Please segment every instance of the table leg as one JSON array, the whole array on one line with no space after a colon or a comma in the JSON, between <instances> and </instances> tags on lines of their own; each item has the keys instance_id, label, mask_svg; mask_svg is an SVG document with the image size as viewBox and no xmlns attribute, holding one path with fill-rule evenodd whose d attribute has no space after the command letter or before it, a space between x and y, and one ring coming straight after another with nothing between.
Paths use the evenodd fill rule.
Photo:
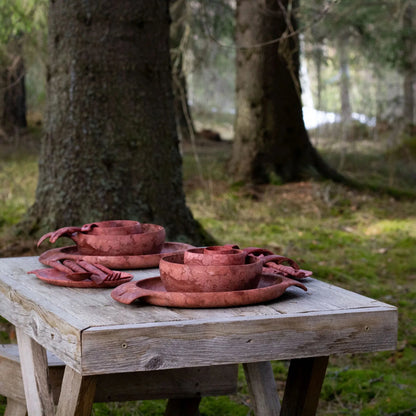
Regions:
<instances>
[{"instance_id":1,"label":"table leg","mask_svg":"<svg viewBox=\"0 0 416 416\"><path fill-rule=\"evenodd\" d=\"M282 404L281 416L314 416L316 413L320 393L325 375L329 357L328 356L310 358L296 359L291 360L290 366L283 399Z\"/></svg>"},{"instance_id":2,"label":"table leg","mask_svg":"<svg viewBox=\"0 0 416 416\"><path fill-rule=\"evenodd\" d=\"M9 398L7 398L7 405L5 411L4 416L26 416L26 404Z\"/></svg>"},{"instance_id":3,"label":"table leg","mask_svg":"<svg viewBox=\"0 0 416 416\"><path fill-rule=\"evenodd\" d=\"M270 362L259 362L255 363L249 363L243 364L243 366L253 406L254 414L257 416L278 416L280 413L280 404L275 380Z\"/></svg>"},{"instance_id":4,"label":"table leg","mask_svg":"<svg viewBox=\"0 0 416 416\"><path fill-rule=\"evenodd\" d=\"M18 343L21 366L27 408L29 416L36 415L43 415L47 416L54 415L54 404L48 378L48 366L46 350L25 333L22 329L16 327L16 334Z\"/></svg>"},{"instance_id":5,"label":"table leg","mask_svg":"<svg viewBox=\"0 0 416 416\"><path fill-rule=\"evenodd\" d=\"M199 404L202 398L198 397L193 398L189 398L169 399L166 407L165 416L200 416L199 409Z\"/></svg>"},{"instance_id":6,"label":"table leg","mask_svg":"<svg viewBox=\"0 0 416 416\"><path fill-rule=\"evenodd\" d=\"M66 366L63 378L61 392L58 403L56 415L59 416L87 416L91 415L94 398L96 387L96 376L82 376L70 367Z\"/></svg>"}]
</instances>

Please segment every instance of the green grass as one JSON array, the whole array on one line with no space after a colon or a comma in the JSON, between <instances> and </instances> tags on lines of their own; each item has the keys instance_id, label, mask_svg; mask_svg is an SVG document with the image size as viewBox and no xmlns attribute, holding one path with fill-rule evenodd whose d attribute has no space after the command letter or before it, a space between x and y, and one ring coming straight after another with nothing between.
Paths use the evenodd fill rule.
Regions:
<instances>
[{"instance_id":1,"label":"green grass","mask_svg":"<svg viewBox=\"0 0 416 416\"><path fill-rule=\"evenodd\" d=\"M100 416L163 416L165 411L166 404L167 400L154 400L152 401L144 401L124 403L100 404L94 404L94 416ZM248 410L246 406L238 402L232 398L223 396L211 397L202 398L199 408L202 416L248 416Z\"/></svg>"},{"instance_id":2,"label":"green grass","mask_svg":"<svg viewBox=\"0 0 416 416\"><path fill-rule=\"evenodd\" d=\"M322 183L304 183L278 187L270 186L254 201L243 194L229 191L219 195L210 195L195 191L188 200L194 213L208 231L224 243L236 243L243 247L251 245L268 248L299 261L304 268L313 270L316 277L399 307L399 352L331 358L328 376L325 380L319 414L332 415L406 415L416 414L416 241L416 204L409 202L399 202L386 198L349 191L341 186ZM328 187L331 188L331 199L326 198Z\"/></svg>"},{"instance_id":3,"label":"green grass","mask_svg":"<svg viewBox=\"0 0 416 416\"><path fill-rule=\"evenodd\" d=\"M399 307L398 347L396 351L331 357L321 396L318 414L328 416L410 416L416 413L416 202L409 200L398 200L372 192L357 191L329 182L313 180L293 184L252 187L232 183L225 172L231 148L229 144L206 143L198 147L199 163L189 148L184 149L184 180L188 203L198 221L221 243L234 243L242 246L260 246L288 256L299 262L302 267L313 270L315 277ZM394 149L368 139L353 144L343 160L343 171L357 178L367 178L399 188L414 189L416 174L412 139L409 150L402 144ZM36 159L35 155L10 152L0 165L0 230L4 236L33 201L36 182ZM201 415L250 415L248 394L241 369L238 395L230 397L204 398L201 404ZM94 415L163 415L165 401L145 401L108 405L94 404ZM335 165L341 158L336 142L320 139L323 153ZM279 390L283 391L288 362L274 362L273 367ZM198 162L202 170L202 178L197 173Z\"/></svg>"},{"instance_id":4,"label":"green grass","mask_svg":"<svg viewBox=\"0 0 416 416\"><path fill-rule=\"evenodd\" d=\"M34 189L36 185L37 177L37 159L36 155L26 154L21 154L14 152L2 158L0 166L0 227L7 227L16 224L27 209L33 203L34 197Z\"/></svg>"}]
</instances>

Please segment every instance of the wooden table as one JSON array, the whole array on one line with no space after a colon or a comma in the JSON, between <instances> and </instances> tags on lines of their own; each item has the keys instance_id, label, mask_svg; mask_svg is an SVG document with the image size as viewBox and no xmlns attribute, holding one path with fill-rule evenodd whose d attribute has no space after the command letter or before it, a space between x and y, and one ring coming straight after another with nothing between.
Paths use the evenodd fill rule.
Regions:
<instances>
[{"instance_id":1,"label":"wooden table","mask_svg":"<svg viewBox=\"0 0 416 416\"><path fill-rule=\"evenodd\" d=\"M46 348L58 356L66 365L61 395L56 414L63 415L90 415L96 375L124 372L177 369L188 367L215 366L238 363L243 364L256 416L297 415L315 415L329 355L334 354L357 353L396 349L397 309L392 306L314 279L306 279L307 292L292 287L280 298L265 304L242 307L211 309L190 309L168 308L146 305L122 305L111 298L109 289L78 289L53 286L41 281L27 271L43 267L36 257L0 259L0 315L16 326L29 415L55 414L47 385ZM270 365L270 360L291 360L284 396L280 405ZM157 269L133 272L136 279L158 275Z\"/></svg>"}]
</instances>

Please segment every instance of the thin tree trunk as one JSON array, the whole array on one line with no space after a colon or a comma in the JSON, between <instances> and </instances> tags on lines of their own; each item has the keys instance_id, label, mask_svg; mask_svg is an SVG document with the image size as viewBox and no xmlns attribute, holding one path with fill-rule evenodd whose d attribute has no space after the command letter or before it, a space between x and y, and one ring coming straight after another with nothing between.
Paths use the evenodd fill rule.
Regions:
<instances>
[{"instance_id":1,"label":"thin tree trunk","mask_svg":"<svg viewBox=\"0 0 416 416\"><path fill-rule=\"evenodd\" d=\"M350 98L350 91L349 68L349 59L348 54L347 39L342 36L338 42L338 48L340 67L340 88L341 110L341 119L342 123L346 126L350 123L352 114Z\"/></svg>"},{"instance_id":2,"label":"thin tree trunk","mask_svg":"<svg viewBox=\"0 0 416 416\"><path fill-rule=\"evenodd\" d=\"M182 188L181 163L174 120L169 48L169 13L167 1L153 2L151 8L146 0L98 0L93 2L56 0L50 2L49 19L49 37L48 100L46 116L46 132L42 145L39 166L39 180L36 195L36 201L23 225L38 233L64 226L75 225L106 219L132 219L160 224L166 227L169 239L200 243L203 239L202 231L186 206Z\"/></svg>"},{"instance_id":3,"label":"thin tree trunk","mask_svg":"<svg viewBox=\"0 0 416 416\"><path fill-rule=\"evenodd\" d=\"M27 127L26 112L26 100L25 77L25 70L23 58L20 54L12 56L8 65L3 74L3 81L4 89L3 102L2 125L8 130L12 130L15 128L23 128Z\"/></svg>"},{"instance_id":4,"label":"thin tree trunk","mask_svg":"<svg viewBox=\"0 0 416 416\"><path fill-rule=\"evenodd\" d=\"M416 83L416 79L415 74L410 71L406 71L404 76L403 85L404 102L403 115L405 126L405 130L409 132L409 133L413 131L413 127L415 126L415 119L414 112L415 114L414 91L414 86Z\"/></svg>"},{"instance_id":5,"label":"thin tree trunk","mask_svg":"<svg viewBox=\"0 0 416 416\"><path fill-rule=\"evenodd\" d=\"M187 0L175 0L170 2L170 9L172 20L170 32L171 46L172 74L175 116L177 132L180 141L190 141L195 133L195 129L188 100L188 92L186 75L184 71L184 55L189 35L189 26L187 21L188 17L188 4Z\"/></svg>"},{"instance_id":6,"label":"thin tree trunk","mask_svg":"<svg viewBox=\"0 0 416 416\"><path fill-rule=\"evenodd\" d=\"M318 155L311 145L303 120L299 75L299 47L296 32L296 21L287 9L289 1L264 0L255 2L248 0L238 0L237 5L237 19L236 30L237 58L236 92L237 112L235 126L235 135L231 167L235 180L254 182L268 182L273 174L278 176L284 181L290 181L302 178L307 168L312 166L326 175L335 174Z\"/></svg>"},{"instance_id":7,"label":"thin tree trunk","mask_svg":"<svg viewBox=\"0 0 416 416\"><path fill-rule=\"evenodd\" d=\"M414 25L415 16L414 7L409 1L404 14L403 27L407 35L404 42L404 47L406 51L406 56L407 62L404 73L403 86L404 101L403 114L405 129L411 134L416 123L415 122L415 96L414 88L416 81L416 47L414 37L415 23Z\"/></svg>"},{"instance_id":8,"label":"thin tree trunk","mask_svg":"<svg viewBox=\"0 0 416 416\"><path fill-rule=\"evenodd\" d=\"M314 53L314 58L316 74L317 90L317 100L316 109L321 110L322 110L322 92L323 88L322 79L322 69L323 53L321 45L317 45L315 50Z\"/></svg>"}]
</instances>

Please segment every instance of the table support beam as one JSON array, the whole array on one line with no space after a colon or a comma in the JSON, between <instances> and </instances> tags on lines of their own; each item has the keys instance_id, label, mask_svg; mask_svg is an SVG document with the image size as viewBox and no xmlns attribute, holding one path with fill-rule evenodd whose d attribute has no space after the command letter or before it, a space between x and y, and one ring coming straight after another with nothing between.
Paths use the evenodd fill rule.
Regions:
<instances>
[{"instance_id":1,"label":"table support beam","mask_svg":"<svg viewBox=\"0 0 416 416\"><path fill-rule=\"evenodd\" d=\"M26 404L9 398L7 398L7 404L4 416L26 416Z\"/></svg>"},{"instance_id":2,"label":"table support beam","mask_svg":"<svg viewBox=\"0 0 416 416\"><path fill-rule=\"evenodd\" d=\"M54 415L54 406L52 394L49 383L48 366L46 350L25 333L23 330L17 327L16 330L21 366L22 375L26 400L28 415L33 416L43 415L48 416Z\"/></svg>"},{"instance_id":3,"label":"table support beam","mask_svg":"<svg viewBox=\"0 0 416 416\"><path fill-rule=\"evenodd\" d=\"M312 416L316 415L319 397L325 375L329 357L323 356L319 357L296 359L292 359L290 365L284 395L282 402L282 408L280 416Z\"/></svg>"},{"instance_id":4,"label":"table support beam","mask_svg":"<svg viewBox=\"0 0 416 416\"><path fill-rule=\"evenodd\" d=\"M243 365L245 375L253 406L254 414L257 416L279 416L280 412L280 405L277 388L272 369L271 363L267 361L268 362L247 363Z\"/></svg>"},{"instance_id":5,"label":"table support beam","mask_svg":"<svg viewBox=\"0 0 416 416\"><path fill-rule=\"evenodd\" d=\"M58 404L56 415L59 416L89 416L91 415L94 398L96 387L96 376L82 376L70 367L66 365L63 379L61 393Z\"/></svg>"},{"instance_id":6,"label":"table support beam","mask_svg":"<svg viewBox=\"0 0 416 416\"><path fill-rule=\"evenodd\" d=\"M199 408L199 404L202 398L198 397L193 398L189 398L169 399L166 407L165 416L200 416Z\"/></svg>"}]
</instances>

